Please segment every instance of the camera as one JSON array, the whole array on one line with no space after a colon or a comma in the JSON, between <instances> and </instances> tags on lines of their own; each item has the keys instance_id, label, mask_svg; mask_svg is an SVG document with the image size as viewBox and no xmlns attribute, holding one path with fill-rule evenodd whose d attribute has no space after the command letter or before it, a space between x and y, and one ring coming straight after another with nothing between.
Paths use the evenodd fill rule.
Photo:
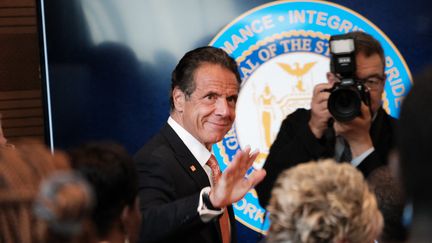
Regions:
<instances>
[{"instance_id":1,"label":"camera","mask_svg":"<svg viewBox=\"0 0 432 243\"><path fill-rule=\"evenodd\" d=\"M335 83L331 89L324 90L330 92L330 96L328 100L328 107L329 111L336 120L342 122L350 121L361 114L361 102L363 101L366 105L370 107L370 98L369 89L364 85L362 81L356 78L355 46L354 38L343 35L336 35L330 37L331 64L330 62L331 72L333 73L339 78L340 82Z\"/></svg>"}]
</instances>

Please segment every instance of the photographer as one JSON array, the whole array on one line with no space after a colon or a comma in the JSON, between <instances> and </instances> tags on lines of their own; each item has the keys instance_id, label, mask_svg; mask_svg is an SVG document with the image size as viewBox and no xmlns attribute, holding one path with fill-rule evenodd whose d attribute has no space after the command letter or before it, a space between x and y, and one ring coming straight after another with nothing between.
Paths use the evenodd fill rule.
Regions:
<instances>
[{"instance_id":1,"label":"photographer","mask_svg":"<svg viewBox=\"0 0 432 243\"><path fill-rule=\"evenodd\" d=\"M360 170L366 178L375 169L387 163L387 155L393 147L393 133L395 120L384 111L381 106L381 99L384 89L386 77L384 71L385 63L384 52L378 41L368 34L361 32L352 32L344 35L336 36L340 39L348 39L353 40L352 50L353 78L354 84L350 85L351 91L345 91L344 84L345 77L335 70L340 63L336 63L335 52L336 47L331 44L332 60L330 65L332 72L327 74L328 83L319 84L315 86L311 103L311 110L298 109L287 117L283 122L276 139L272 145L264 167L268 174L263 182L256 187L261 205L265 207L267 205L272 187L280 172L303 162L325 158L333 158L339 161L349 162ZM357 105L356 110L345 113L351 106L356 97L358 95L360 100ZM329 106L329 99L332 95L335 101ZM341 96L340 89L344 89ZM359 90L352 93L352 89Z\"/></svg>"}]
</instances>

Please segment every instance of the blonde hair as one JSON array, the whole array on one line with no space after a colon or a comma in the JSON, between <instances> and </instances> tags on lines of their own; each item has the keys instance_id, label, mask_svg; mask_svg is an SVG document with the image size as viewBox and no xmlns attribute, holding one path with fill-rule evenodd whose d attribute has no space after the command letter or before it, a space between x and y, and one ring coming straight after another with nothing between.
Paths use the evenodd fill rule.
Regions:
<instances>
[{"instance_id":1,"label":"blonde hair","mask_svg":"<svg viewBox=\"0 0 432 243\"><path fill-rule=\"evenodd\" d=\"M270 213L271 226L267 238L268 242L300 242L304 243L323 242L346 242L350 243L371 242L380 235L383 225L383 218L378 208L375 197L370 191L361 173L350 164L338 164L331 160L305 163L284 171L279 177L274 186L268 209Z\"/></svg>"},{"instance_id":2,"label":"blonde hair","mask_svg":"<svg viewBox=\"0 0 432 243\"><path fill-rule=\"evenodd\" d=\"M66 158L62 153L56 152L54 156L50 152L44 145L33 141L26 141L13 149L0 147L0 242L40 242L44 241L37 231L45 222L36 218L33 212L33 204L42 181L49 176L58 171L67 171L71 169Z\"/></svg>"}]
</instances>

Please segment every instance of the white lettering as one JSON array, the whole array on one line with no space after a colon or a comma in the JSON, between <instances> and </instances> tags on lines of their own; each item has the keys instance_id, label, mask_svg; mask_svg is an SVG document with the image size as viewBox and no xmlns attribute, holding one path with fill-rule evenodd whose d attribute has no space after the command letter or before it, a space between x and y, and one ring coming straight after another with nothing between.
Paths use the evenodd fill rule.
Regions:
<instances>
[{"instance_id":1,"label":"white lettering","mask_svg":"<svg viewBox=\"0 0 432 243\"><path fill-rule=\"evenodd\" d=\"M362 31L362 29L357 26L354 26L352 22L348 20L344 19L342 20L340 16L336 15L330 15L326 12L311 10L288 10L288 19L290 24L299 24L297 23L303 24L307 22L309 24L314 24L325 27L327 26L332 29L342 32L346 33L351 31L358 30Z\"/></svg>"},{"instance_id":2,"label":"white lettering","mask_svg":"<svg viewBox=\"0 0 432 243\"><path fill-rule=\"evenodd\" d=\"M234 52L238 47L241 44L245 42L250 38L254 37L255 35L263 32L264 30L273 28L275 26L273 22L272 15L265 15L260 19L256 19L252 21L248 26L248 24L244 25L244 27L239 29L237 34L235 34L231 35L230 40L231 41L228 41L224 42L224 50L225 50L230 54Z\"/></svg>"},{"instance_id":3,"label":"white lettering","mask_svg":"<svg viewBox=\"0 0 432 243\"><path fill-rule=\"evenodd\" d=\"M242 210L246 208L247 203L246 199L242 198L244 199L242 199L239 201L233 204L234 205L234 209L235 208L238 210Z\"/></svg>"}]
</instances>

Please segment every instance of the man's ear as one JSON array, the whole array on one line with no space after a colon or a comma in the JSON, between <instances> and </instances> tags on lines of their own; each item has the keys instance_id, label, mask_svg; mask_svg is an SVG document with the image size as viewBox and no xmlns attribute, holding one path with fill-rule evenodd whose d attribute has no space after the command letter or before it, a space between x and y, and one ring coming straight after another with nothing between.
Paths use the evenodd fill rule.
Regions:
<instances>
[{"instance_id":1,"label":"man's ear","mask_svg":"<svg viewBox=\"0 0 432 243\"><path fill-rule=\"evenodd\" d=\"M178 112L183 112L184 105L185 101L185 96L184 92L179 89L181 88L175 87L173 91L172 92L173 101L174 105L174 110Z\"/></svg>"},{"instance_id":2,"label":"man's ear","mask_svg":"<svg viewBox=\"0 0 432 243\"><path fill-rule=\"evenodd\" d=\"M326 75L327 79L329 84L333 85L336 81L336 77L333 73L329 72L327 72Z\"/></svg>"}]
</instances>

